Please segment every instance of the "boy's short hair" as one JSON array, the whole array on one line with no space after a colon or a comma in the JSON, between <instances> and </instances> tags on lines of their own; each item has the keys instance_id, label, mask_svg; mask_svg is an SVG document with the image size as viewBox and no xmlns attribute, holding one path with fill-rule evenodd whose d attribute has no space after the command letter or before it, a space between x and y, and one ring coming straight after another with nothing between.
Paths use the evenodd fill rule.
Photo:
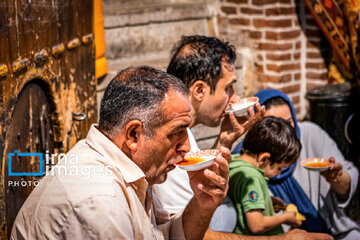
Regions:
<instances>
[{"instance_id":1,"label":"boy's short hair","mask_svg":"<svg viewBox=\"0 0 360 240\"><path fill-rule=\"evenodd\" d=\"M252 128L248 132L245 138L242 146L243 150L257 155L261 153L267 152L271 154L270 159L271 164L284 162L289 163L295 162L298 158L302 147L300 142L296 134L295 130L288 122L281 118L274 117L266 117L262 120L254 124Z\"/></svg>"}]
</instances>

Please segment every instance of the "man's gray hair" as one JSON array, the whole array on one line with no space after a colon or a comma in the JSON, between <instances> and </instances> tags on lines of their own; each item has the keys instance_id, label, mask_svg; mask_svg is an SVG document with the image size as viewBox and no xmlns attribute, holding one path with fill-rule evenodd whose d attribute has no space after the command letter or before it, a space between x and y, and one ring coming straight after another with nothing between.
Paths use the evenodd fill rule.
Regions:
<instances>
[{"instance_id":1,"label":"man's gray hair","mask_svg":"<svg viewBox=\"0 0 360 240\"><path fill-rule=\"evenodd\" d=\"M147 66L142 66L138 67L130 67L123 70L110 82L106 89L101 102L100 113L99 129L104 132L111 138L120 132L129 121L137 119L144 125L145 133L147 137L153 136L154 130L162 125L167 121L162 112L161 103L171 88L180 93L187 96L189 92L188 88L177 78L160 70L155 69Z\"/></svg>"}]
</instances>

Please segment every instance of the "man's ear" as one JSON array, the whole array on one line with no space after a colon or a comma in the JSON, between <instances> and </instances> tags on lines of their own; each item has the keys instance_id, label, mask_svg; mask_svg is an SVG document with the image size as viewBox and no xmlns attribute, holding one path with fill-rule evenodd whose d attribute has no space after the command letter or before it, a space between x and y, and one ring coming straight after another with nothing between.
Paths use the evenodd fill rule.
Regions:
<instances>
[{"instance_id":1,"label":"man's ear","mask_svg":"<svg viewBox=\"0 0 360 240\"><path fill-rule=\"evenodd\" d=\"M197 80L190 88L191 93L193 98L194 98L198 101L201 102L205 95L205 92L208 85L203 81L201 80Z\"/></svg>"},{"instance_id":2,"label":"man's ear","mask_svg":"<svg viewBox=\"0 0 360 240\"><path fill-rule=\"evenodd\" d=\"M263 152L265 153L260 153L258 157L259 166L264 166L270 163L270 159L271 155L269 152Z\"/></svg>"},{"instance_id":3,"label":"man's ear","mask_svg":"<svg viewBox=\"0 0 360 240\"><path fill-rule=\"evenodd\" d=\"M139 145L138 146L140 137L144 134L144 128L142 123L138 120L130 120L125 126L125 142L127 146L131 151L135 151L138 149Z\"/></svg>"}]
</instances>

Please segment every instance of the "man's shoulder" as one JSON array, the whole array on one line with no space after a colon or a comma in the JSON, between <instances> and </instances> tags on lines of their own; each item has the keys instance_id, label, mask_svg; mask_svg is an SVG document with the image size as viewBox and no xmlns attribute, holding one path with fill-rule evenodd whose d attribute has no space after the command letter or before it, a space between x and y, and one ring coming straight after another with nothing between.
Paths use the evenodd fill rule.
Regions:
<instances>
[{"instance_id":1,"label":"man's shoulder","mask_svg":"<svg viewBox=\"0 0 360 240\"><path fill-rule=\"evenodd\" d=\"M96 209L95 205L99 205L106 202L111 202L113 208L116 204L120 204L123 198L123 203L120 207L126 207L126 199L124 194L121 190L117 191L113 186L105 186L85 184L81 183L77 184L71 176L67 182L57 176L50 175L45 177L33 191L23 205L19 212L13 227L13 234L31 237L32 236L41 236L44 238L56 239L66 225L71 225L75 217L85 218L83 209Z\"/></svg>"}]
</instances>

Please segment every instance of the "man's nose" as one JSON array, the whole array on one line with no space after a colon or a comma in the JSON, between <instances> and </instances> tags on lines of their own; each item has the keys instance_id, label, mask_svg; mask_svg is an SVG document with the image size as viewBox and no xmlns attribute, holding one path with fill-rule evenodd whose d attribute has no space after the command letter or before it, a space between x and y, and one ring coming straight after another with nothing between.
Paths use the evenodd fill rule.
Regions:
<instances>
[{"instance_id":1,"label":"man's nose","mask_svg":"<svg viewBox=\"0 0 360 240\"><path fill-rule=\"evenodd\" d=\"M187 130L185 135L184 133L184 136L180 142L177 147L177 151L183 153L184 156L185 154L185 153L189 152L191 148L189 139L188 134Z\"/></svg>"}]
</instances>

